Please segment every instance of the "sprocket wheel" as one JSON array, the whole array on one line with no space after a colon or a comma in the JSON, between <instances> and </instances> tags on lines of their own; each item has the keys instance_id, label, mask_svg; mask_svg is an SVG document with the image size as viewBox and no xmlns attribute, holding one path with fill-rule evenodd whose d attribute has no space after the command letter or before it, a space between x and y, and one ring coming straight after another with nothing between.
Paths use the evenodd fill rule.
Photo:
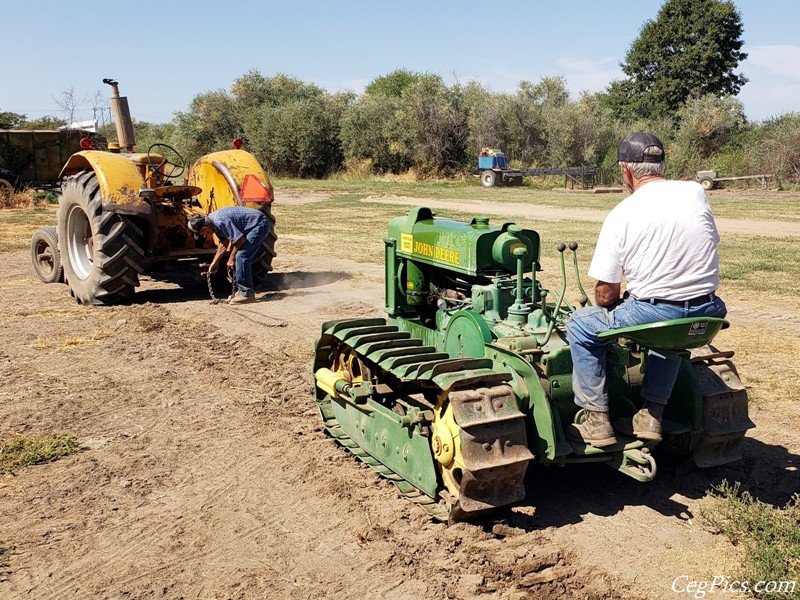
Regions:
<instances>
[{"instance_id":1,"label":"sprocket wheel","mask_svg":"<svg viewBox=\"0 0 800 600\"><path fill-rule=\"evenodd\" d=\"M354 385L370 379L370 374L368 369L358 357L355 351L350 347L342 343L336 350L333 356L332 361L331 370L341 374L345 380Z\"/></svg>"},{"instance_id":2,"label":"sprocket wheel","mask_svg":"<svg viewBox=\"0 0 800 600\"><path fill-rule=\"evenodd\" d=\"M441 392L434 413L434 418L431 429L431 447L442 482L447 491L448 504L456 505L461 495L461 482L465 466L461 448L461 429L455 421L452 405L448 400L448 392Z\"/></svg>"}]
</instances>

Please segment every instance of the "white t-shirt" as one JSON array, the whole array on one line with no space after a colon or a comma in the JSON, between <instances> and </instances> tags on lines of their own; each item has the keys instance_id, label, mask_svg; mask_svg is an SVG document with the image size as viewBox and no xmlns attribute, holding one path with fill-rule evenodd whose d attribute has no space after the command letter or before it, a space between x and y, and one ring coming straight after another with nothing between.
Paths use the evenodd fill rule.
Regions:
<instances>
[{"instance_id":1,"label":"white t-shirt","mask_svg":"<svg viewBox=\"0 0 800 600\"><path fill-rule=\"evenodd\" d=\"M714 292L719 284L718 233L705 192L697 182L656 180L645 184L619 203L608 215L603 224L589 271L590 278L609 283L619 283L625 276L629 293L639 299L685 300Z\"/></svg>"}]
</instances>

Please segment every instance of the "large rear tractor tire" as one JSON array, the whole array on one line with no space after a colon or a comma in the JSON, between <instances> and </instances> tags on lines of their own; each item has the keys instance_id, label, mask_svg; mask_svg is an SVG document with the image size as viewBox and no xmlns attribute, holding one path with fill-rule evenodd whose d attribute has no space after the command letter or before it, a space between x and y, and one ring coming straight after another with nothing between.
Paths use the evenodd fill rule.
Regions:
<instances>
[{"instance_id":1,"label":"large rear tractor tire","mask_svg":"<svg viewBox=\"0 0 800 600\"><path fill-rule=\"evenodd\" d=\"M270 231L261 248L254 258L253 263L253 279L256 284L263 283L266 279L269 272L273 270L272 262L276 255L275 246L277 238L275 230L276 220L271 210L271 205L268 205L262 210L270 221Z\"/></svg>"},{"instance_id":2,"label":"large rear tractor tire","mask_svg":"<svg viewBox=\"0 0 800 600\"><path fill-rule=\"evenodd\" d=\"M74 298L79 304L108 305L123 302L130 299L139 283L138 275L143 272L145 262L144 233L133 220L117 213L103 210L100 187L95 173L87 171L70 177L63 182L58 211L58 234L65 279Z\"/></svg>"},{"instance_id":3,"label":"large rear tractor tire","mask_svg":"<svg viewBox=\"0 0 800 600\"><path fill-rule=\"evenodd\" d=\"M48 226L40 228L33 234L31 242L31 256L34 269L38 277L45 283L64 282L63 271L58 243L56 228Z\"/></svg>"}]
</instances>

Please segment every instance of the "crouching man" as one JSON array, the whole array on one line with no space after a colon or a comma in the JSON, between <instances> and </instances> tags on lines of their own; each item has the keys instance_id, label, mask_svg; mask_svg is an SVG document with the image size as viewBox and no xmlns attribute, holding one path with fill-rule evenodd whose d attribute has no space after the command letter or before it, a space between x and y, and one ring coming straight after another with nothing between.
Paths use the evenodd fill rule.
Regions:
<instances>
[{"instance_id":1,"label":"crouching man","mask_svg":"<svg viewBox=\"0 0 800 600\"><path fill-rule=\"evenodd\" d=\"M204 236L216 234L219 240L217 252L209 268L210 273L217 272L220 262L230 243L230 255L227 262L229 269L235 266L236 276L236 292L230 301L231 305L256 302L252 270L253 260L270 232L270 221L264 213L256 209L237 206L219 208L206 216L198 215L189 218L188 228L197 235Z\"/></svg>"}]
</instances>

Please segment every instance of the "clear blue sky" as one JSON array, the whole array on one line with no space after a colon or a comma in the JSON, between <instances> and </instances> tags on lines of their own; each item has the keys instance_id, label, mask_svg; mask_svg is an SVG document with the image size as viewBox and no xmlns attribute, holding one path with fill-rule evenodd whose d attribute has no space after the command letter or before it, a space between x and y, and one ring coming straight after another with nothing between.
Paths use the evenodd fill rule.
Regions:
<instances>
[{"instance_id":1,"label":"clear blue sky","mask_svg":"<svg viewBox=\"0 0 800 600\"><path fill-rule=\"evenodd\" d=\"M651 0L570 0L488 1L461 0L219 1L101 2L81 0L32 0L4 2L0 38L3 77L0 81L0 110L26 114L30 119L45 115L64 116L56 101L70 87L78 99L101 93L106 103L111 90L100 81L106 77L116 78L136 120L168 122L176 111L185 111L196 94L230 87L233 81L253 68L268 77L281 72L332 91L351 89L359 93L371 80L399 68L440 74L446 82L478 80L494 92L514 91L520 80L538 81L541 77L563 75L574 98L581 90L599 91L623 75L618 65L646 20L655 18L661 3ZM793 0L734 0L744 20L744 49L750 56L738 70L751 80L738 95L751 121L800 110L800 2ZM78 117L91 118L92 101L88 99Z\"/></svg>"}]
</instances>

